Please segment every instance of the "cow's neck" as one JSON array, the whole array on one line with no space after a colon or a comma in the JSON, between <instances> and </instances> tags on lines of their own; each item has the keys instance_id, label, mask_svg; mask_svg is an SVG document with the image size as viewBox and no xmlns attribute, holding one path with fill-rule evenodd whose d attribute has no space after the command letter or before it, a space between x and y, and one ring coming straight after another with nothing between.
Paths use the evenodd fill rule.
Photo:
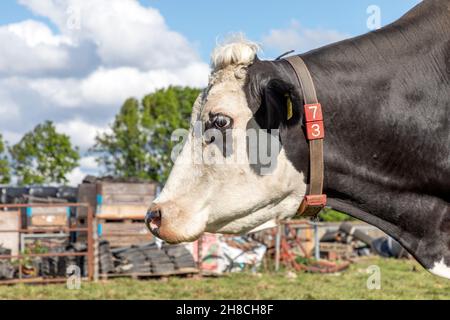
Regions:
<instances>
[{"instance_id":1,"label":"cow's neck","mask_svg":"<svg viewBox=\"0 0 450 320\"><path fill-rule=\"evenodd\" d=\"M449 33L450 11L432 10L425 5L421 5L397 22L379 31L310 52L302 56L309 68L315 83L319 99L323 106L326 130L325 155L325 191L331 199L330 203L336 208L347 212L358 218L365 220L395 234L397 221L392 202L392 193L405 186L408 181L396 176L391 167L392 161L383 151L391 148L393 126L406 120L395 109L395 102L397 98L405 97L415 103L420 97L415 95L421 80L434 77L433 65L428 63L441 59L440 54L449 53L450 42ZM307 165L307 143L296 138L304 134L296 127L290 127L284 134L285 146L289 157L299 169L304 170ZM414 157L407 145L396 144L405 149L392 153ZM417 77L417 72L428 73ZM400 76L405 80L399 82Z\"/></svg>"}]
</instances>

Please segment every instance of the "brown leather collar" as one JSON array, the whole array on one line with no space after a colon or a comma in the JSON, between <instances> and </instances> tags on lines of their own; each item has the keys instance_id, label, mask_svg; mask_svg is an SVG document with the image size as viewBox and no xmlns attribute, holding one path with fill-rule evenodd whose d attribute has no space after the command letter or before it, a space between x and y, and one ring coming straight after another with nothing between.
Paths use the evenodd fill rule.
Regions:
<instances>
[{"instance_id":1,"label":"brown leather collar","mask_svg":"<svg viewBox=\"0 0 450 320\"><path fill-rule=\"evenodd\" d=\"M298 214L304 216L316 216L323 209L326 204L326 196L323 192L324 168L323 150L324 132L324 127L322 110L321 105L318 101L314 84L310 73L305 63L301 57L297 56L292 56L285 59L292 67L296 75L303 93L304 101L304 109L306 132L309 143L310 157L309 180L309 188L298 210Z\"/></svg>"}]
</instances>

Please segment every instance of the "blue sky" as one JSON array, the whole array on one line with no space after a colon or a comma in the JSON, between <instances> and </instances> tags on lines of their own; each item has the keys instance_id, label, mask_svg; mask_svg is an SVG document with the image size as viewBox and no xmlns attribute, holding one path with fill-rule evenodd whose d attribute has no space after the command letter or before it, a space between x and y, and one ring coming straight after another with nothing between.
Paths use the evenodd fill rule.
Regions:
<instances>
[{"instance_id":1,"label":"blue sky","mask_svg":"<svg viewBox=\"0 0 450 320\"><path fill-rule=\"evenodd\" d=\"M206 86L209 73L209 56L217 41L234 32L242 32L262 46L261 58L273 58L291 49L301 52L367 32L368 7L373 4L380 8L381 24L385 25L397 19L420 1L416 0L381 0L309 1L279 0L275 1L237 0L217 1L191 0L1 0L0 5L0 104L0 134L11 144L17 143L25 133L47 119L54 122L58 131L66 133L82 151L81 167L76 169L69 178L74 185L86 174L95 174L99 171L94 158L86 152L93 144L98 133L105 132L125 99L129 97L141 98L146 94L171 85L202 87ZM67 23L73 19L72 12L77 12L75 28Z\"/></svg>"},{"instance_id":2,"label":"blue sky","mask_svg":"<svg viewBox=\"0 0 450 320\"><path fill-rule=\"evenodd\" d=\"M382 24L387 24L397 19L420 1L416 0L347 0L343 1L321 0L279 0L275 1L255 0L239 0L217 1L193 0L189 1L171 0L144 0L143 3L159 9L166 19L169 26L185 35L191 40L198 43L202 56L206 59L214 45L216 37L232 32L242 31L251 39L259 39L271 29L287 27L292 19L296 20L303 26L307 28L333 29L345 34L358 35L367 32L366 21L367 17L366 10L369 6L374 4L379 6L381 10Z\"/></svg>"}]
</instances>

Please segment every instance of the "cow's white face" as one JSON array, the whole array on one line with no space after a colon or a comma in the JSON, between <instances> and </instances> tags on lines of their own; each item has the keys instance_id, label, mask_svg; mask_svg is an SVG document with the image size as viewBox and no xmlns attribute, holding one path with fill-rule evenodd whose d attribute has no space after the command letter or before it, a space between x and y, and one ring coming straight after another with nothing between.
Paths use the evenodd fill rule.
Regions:
<instances>
[{"instance_id":1,"label":"cow's white face","mask_svg":"<svg viewBox=\"0 0 450 320\"><path fill-rule=\"evenodd\" d=\"M255 128L261 136L272 137L264 130L259 130L248 105L244 89L246 74L245 65L231 64L213 72L208 88L199 96L193 108L192 125L184 146L176 161L167 183L149 211L148 225L153 233L164 240L173 243L196 240L203 232L226 233L245 233L273 219L284 218L294 215L306 190L303 174L297 171L286 157L283 149L275 151L270 171L263 173L248 155L259 151L260 145L247 146L245 134ZM196 133L200 123L204 129L212 129L212 134ZM222 143L224 136L226 141Z\"/></svg>"}]
</instances>

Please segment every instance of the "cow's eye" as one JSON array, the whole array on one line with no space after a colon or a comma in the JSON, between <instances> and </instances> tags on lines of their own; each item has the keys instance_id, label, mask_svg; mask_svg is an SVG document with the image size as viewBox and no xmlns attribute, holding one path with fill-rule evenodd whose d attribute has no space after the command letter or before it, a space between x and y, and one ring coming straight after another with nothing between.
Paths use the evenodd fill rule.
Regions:
<instances>
[{"instance_id":1,"label":"cow's eye","mask_svg":"<svg viewBox=\"0 0 450 320\"><path fill-rule=\"evenodd\" d=\"M221 130L230 128L232 124L232 120L230 117L220 114L218 115L216 115L213 120L213 123L216 128Z\"/></svg>"}]
</instances>

